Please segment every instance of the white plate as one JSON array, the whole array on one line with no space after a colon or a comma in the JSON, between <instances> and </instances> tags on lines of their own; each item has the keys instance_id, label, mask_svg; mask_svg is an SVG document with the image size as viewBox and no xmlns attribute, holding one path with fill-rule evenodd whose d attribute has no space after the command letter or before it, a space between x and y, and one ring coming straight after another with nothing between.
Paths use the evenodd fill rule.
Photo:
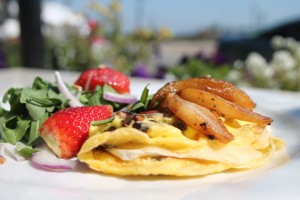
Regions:
<instances>
[{"instance_id":1,"label":"white plate","mask_svg":"<svg viewBox=\"0 0 300 200\"><path fill-rule=\"evenodd\" d=\"M228 199L232 200L237 199L299 199L300 169L300 95L295 93L250 89L246 89L250 95L258 104L257 111L273 118L274 122L272 125L274 135L281 138L286 142L288 155L291 157L287 163L285 152L282 151L276 154L270 163L265 167L258 169L246 171L234 171L199 177L189 178L155 177L121 177L109 176L94 172L88 169L83 165L79 166L76 171L60 173L43 171L34 168L27 162L19 162L9 159L4 165L0 165L0 199L27 200L44 199L48 200L59 199L81 200L86 199L90 200L97 199L122 199L126 200L139 199L209 199L211 200ZM148 84L149 80L135 79L132 82L132 92L139 95L144 86ZM152 93L165 83L158 81L151 81L149 88ZM0 86L3 83L0 78Z\"/></svg>"}]
</instances>

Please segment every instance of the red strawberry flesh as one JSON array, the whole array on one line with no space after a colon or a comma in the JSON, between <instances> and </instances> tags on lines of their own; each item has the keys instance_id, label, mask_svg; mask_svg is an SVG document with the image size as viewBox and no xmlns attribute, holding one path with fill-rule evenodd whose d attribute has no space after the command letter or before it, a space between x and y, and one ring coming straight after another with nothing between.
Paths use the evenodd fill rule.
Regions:
<instances>
[{"instance_id":1,"label":"red strawberry flesh","mask_svg":"<svg viewBox=\"0 0 300 200\"><path fill-rule=\"evenodd\" d=\"M96 88L97 85L102 86L105 84L109 85L114 88L117 92L122 93L129 93L130 91L129 86L130 82L128 77L120 72L117 71L108 67L103 67L105 68L98 68L90 69L82 73L75 83L75 84L92 91Z\"/></svg>"},{"instance_id":2,"label":"red strawberry flesh","mask_svg":"<svg viewBox=\"0 0 300 200\"><path fill-rule=\"evenodd\" d=\"M113 112L112 107L107 105L103 106L85 106L72 108L68 108L59 111L55 113L46 120L42 126L39 131L40 135L45 141L49 147L53 150L56 155L61 158L70 158L76 156L85 140L89 137L89 128L92 121L106 119L111 117Z\"/></svg>"}]
</instances>

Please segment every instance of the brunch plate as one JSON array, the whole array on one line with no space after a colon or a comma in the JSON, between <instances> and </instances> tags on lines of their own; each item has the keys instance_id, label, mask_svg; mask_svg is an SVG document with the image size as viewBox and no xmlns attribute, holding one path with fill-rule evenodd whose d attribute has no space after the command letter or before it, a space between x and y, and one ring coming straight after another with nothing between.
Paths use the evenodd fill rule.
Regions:
<instances>
[{"instance_id":1,"label":"brunch plate","mask_svg":"<svg viewBox=\"0 0 300 200\"><path fill-rule=\"evenodd\" d=\"M253 99L258 105L255 111L273 118L272 131L275 136L284 140L286 144L286 150L279 151L267 165L261 168L247 171L227 171L222 173L190 178L179 178L166 176L134 177L121 177L104 175L90 170L83 164L78 165L74 171L66 172L52 172L36 169L26 161L20 162L8 158L5 164L0 165L0 193L1 199L29 200L42 199L70 199L75 200L92 199L162 199L229 199L298 199L300 176L300 97L299 93L243 88ZM0 71L0 96L10 87L29 86L36 75L49 80L53 80L53 71L48 71L16 69L12 70ZM149 84L150 93L154 93L159 88L164 85L166 81L162 81L146 79L131 79L131 89L132 93L139 96L144 87ZM77 73L61 73L65 81L73 81Z\"/></svg>"}]
</instances>

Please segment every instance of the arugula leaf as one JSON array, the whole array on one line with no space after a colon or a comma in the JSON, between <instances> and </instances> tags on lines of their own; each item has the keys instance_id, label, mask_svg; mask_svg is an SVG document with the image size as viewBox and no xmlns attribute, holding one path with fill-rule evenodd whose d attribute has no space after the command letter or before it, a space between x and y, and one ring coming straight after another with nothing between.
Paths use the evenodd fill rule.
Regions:
<instances>
[{"instance_id":1,"label":"arugula leaf","mask_svg":"<svg viewBox=\"0 0 300 200\"><path fill-rule=\"evenodd\" d=\"M41 126L45 120L49 117L49 114L47 113L45 113L39 120L35 121L31 121L30 132L29 131L28 145L30 145L34 143L39 137L38 131Z\"/></svg>"},{"instance_id":2,"label":"arugula leaf","mask_svg":"<svg viewBox=\"0 0 300 200\"><path fill-rule=\"evenodd\" d=\"M6 111L0 106L0 116L4 115Z\"/></svg>"},{"instance_id":3,"label":"arugula leaf","mask_svg":"<svg viewBox=\"0 0 300 200\"><path fill-rule=\"evenodd\" d=\"M10 88L5 94L2 101L3 103L7 103L7 101L10 105L10 113L19 114L19 115L23 114L27 114L26 113L25 105L20 102L21 95L22 89L16 88Z\"/></svg>"},{"instance_id":4,"label":"arugula leaf","mask_svg":"<svg viewBox=\"0 0 300 200\"><path fill-rule=\"evenodd\" d=\"M18 143L16 146L16 151L23 156L27 157L25 158L30 158L32 154L33 153L38 152L39 151L35 149L30 146L26 145L22 143Z\"/></svg>"},{"instance_id":5,"label":"arugula leaf","mask_svg":"<svg viewBox=\"0 0 300 200\"><path fill-rule=\"evenodd\" d=\"M141 112L147 110L148 105L151 99L152 99L152 95L149 95L149 93L148 84L143 90L142 94L139 101L138 101L134 104L130 106L128 110L132 112Z\"/></svg>"},{"instance_id":6,"label":"arugula leaf","mask_svg":"<svg viewBox=\"0 0 300 200\"><path fill-rule=\"evenodd\" d=\"M59 93L57 93L53 90L51 89L49 90L48 91L48 98L51 99L52 99L52 101L56 100L60 101L61 105L59 106L66 107L67 107L69 100L67 99L66 98L63 94Z\"/></svg>"},{"instance_id":7,"label":"arugula leaf","mask_svg":"<svg viewBox=\"0 0 300 200\"><path fill-rule=\"evenodd\" d=\"M47 91L47 96L52 99L56 99L63 100L65 99L60 99L62 98L58 95L60 94L57 94L54 90L50 89Z\"/></svg>"},{"instance_id":8,"label":"arugula leaf","mask_svg":"<svg viewBox=\"0 0 300 200\"><path fill-rule=\"evenodd\" d=\"M28 120L24 120L16 118L16 126L13 128L11 128L7 127L7 123L10 121L6 121L4 117L0 118L0 122L2 126L0 126L0 129L1 135L4 140L4 141L8 142L12 144L16 144L17 141L19 141L25 136L26 132L29 127L30 121Z\"/></svg>"},{"instance_id":9,"label":"arugula leaf","mask_svg":"<svg viewBox=\"0 0 300 200\"><path fill-rule=\"evenodd\" d=\"M27 88L23 88L21 91L20 103L27 103L28 100L33 99L46 99L47 97L47 90L44 89L40 89L36 90L38 89Z\"/></svg>"},{"instance_id":10,"label":"arugula leaf","mask_svg":"<svg viewBox=\"0 0 300 200\"><path fill-rule=\"evenodd\" d=\"M43 80L39 77L36 77L33 82L32 87L32 89L45 89L49 88L49 84L47 83L45 83L47 82Z\"/></svg>"},{"instance_id":11,"label":"arugula leaf","mask_svg":"<svg viewBox=\"0 0 300 200\"><path fill-rule=\"evenodd\" d=\"M47 112L53 112L55 108L55 106L59 106L63 103L62 102L59 98L60 98L53 90L39 89L23 88L21 92L20 103L26 104L26 108L30 116L33 120L38 120ZM50 95L53 98L49 98Z\"/></svg>"},{"instance_id":12,"label":"arugula leaf","mask_svg":"<svg viewBox=\"0 0 300 200\"><path fill-rule=\"evenodd\" d=\"M119 106L113 102L110 102L103 99L103 95L105 92L109 92L118 93L110 86L105 84L102 86L96 86L96 87L93 94L91 96L88 102L88 105L92 106L95 105L104 105L110 104L114 107L115 107Z\"/></svg>"},{"instance_id":13,"label":"arugula leaf","mask_svg":"<svg viewBox=\"0 0 300 200\"><path fill-rule=\"evenodd\" d=\"M57 84L52 83L42 79L43 78L37 77L36 77L33 82L32 87L32 89L36 89L37 90L41 89L46 90L54 90L58 93L59 90L58 89L56 85Z\"/></svg>"},{"instance_id":14,"label":"arugula leaf","mask_svg":"<svg viewBox=\"0 0 300 200\"><path fill-rule=\"evenodd\" d=\"M30 103L27 103L26 106L27 109L31 118L34 120L38 120L43 116L45 115L46 111L47 111L45 107L41 107Z\"/></svg>"},{"instance_id":15,"label":"arugula leaf","mask_svg":"<svg viewBox=\"0 0 300 200\"><path fill-rule=\"evenodd\" d=\"M56 84L42 80L41 78L37 77L33 83L32 88L12 88L7 91L4 96L2 102L10 104L10 110L8 111L1 109L0 112L0 142L8 142L15 145L18 141L28 145L28 147L33 147L40 142L40 138L38 132L38 130L46 119L52 114L58 110L68 107L68 100L59 91Z\"/></svg>"},{"instance_id":16,"label":"arugula leaf","mask_svg":"<svg viewBox=\"0 0 300 200\"><path fill-rule=\"evenodd\" d=\"M102 104L101 100L103 95L103 87L97 86L96 87L94 92L89 99L88 104L88 105L92 106L96 105L100 105Z\"/></svg>"},{"instance_id":17,"label":"arugula leaf","mask_svg":"<svg viewBox=\"0 0 300 200\"><path fill-rule=\"evenodd\" d=\"M103 94L106 92L109 92L118 93L117 91L110 86L105 84L102 86L96 86L94 92L84 92L80 95L79 99L82 104L87 106L102 105L110 105L112 106L114 110L119 110L127 105L128 104L124 104L108 101L103 98Z\"/></svg>"},{"instance_id":18,"label":"arugula leaf","mask_svg":"<svg viewBox=\"0 0 300 200\"><path fill-rule=\"evenodd\" d=\"M103 87L103 92L109 92L118 93L114 88L106 84L104 84Z\"/></svg>"},{"instance_id":19,"label":"arugula leaf","mask_svg":"<svg viewBox=\"0 0 300 200\"><path fill-rule=\"evenodd\" d=\"M87 105L89 101L89 97L91 94L91 92L84 92L79 96L79 100L83 105ZM88 94L90 95L87 95Z\"/></svg>"},{"instance_id":20,"label":"arugula leaf","mask_svg":"<svg viewBox=\"0 0 300 200\"><path fill-rule=\"evenodd\" d=\"M94 121L91 122L91 125L96 126L102 125L105 124L112 122L115 118L114 116L112 117L111 117L107 119Z\"/></svg>"},{"instance_id":21,"label":"arugula leaf","mask_svg":"<svg viewBox=\"0 0 300 200\"><path fill-rule=\"evenodd\" d=\"M142 93L141 98L140 98L142 103L144 103L145 107L146 108L147 108L149 100L148 102L149 90L147 87L149 86L147 85L144 89Z\"/></svg>"},{"instance_id":22,"label":"arugula leaf","mask_svg":"<svg viewBox=\"0 0 300 200\"><path fill-rule=\"evenodd\" d=\"M136 111L141 108L141 109L145 108L145 104L141 102L137 102L131 106L129 110L129 111L133 112L131 111Z\"/></svg>"}]
</instances>

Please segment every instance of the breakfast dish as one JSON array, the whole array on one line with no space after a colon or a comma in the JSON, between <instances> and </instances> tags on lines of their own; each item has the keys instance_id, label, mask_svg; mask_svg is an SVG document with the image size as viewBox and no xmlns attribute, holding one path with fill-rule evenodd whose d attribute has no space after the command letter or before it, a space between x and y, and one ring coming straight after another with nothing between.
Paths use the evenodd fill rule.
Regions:
<instances>
[{"instance_id":1,"label":"breakfast dish","mask_svg":"<svg viewBox=\"0 0 300 200\"><path fill-rule=\"evenodd\" d=\"M271 135L268 125L272 123L272 119L253 112L255 104L248 95L238 88L227 82L209 78L198 78L168 83L155 94L148 106L148 111L141 114L118 112L112 122L99 126L91 126L90 131L90 136L83 145L78 155L79 160L88 164L90 168L102 172L117 175L158 175L191 176L211 174L231 169L251 169L263 166L271 159L275 151L284 147L284 143Z\"/></svg>"},{"instance_id":2,"label":"breakfast dish","mask_svg":"<svg viewBox=\"0 0 300 200\"><path fill-rule=\"evenodd\" d=\"M104 175L96 171L88 169L85 164L80 164L74 169L62 173L50 172L33 168L30 161L19 162L14 160L14 158L7 157L6 162L0 166L0 177L1 197L5 199L14 199L18 200L27 199L40 200L41 196L45 199L58 199L62 198L76 200L89 198L90 199L137 199L142 196L154 199L197 199L202 198L219 199L221 194L223 199L234 199L238 198L253 199L271 199L275 200L284 198L293 199L298 199L299 167L299 113L300 104L298 100L300 97L298 93L245 88L245 92L257 103L256 112L272 118L271 133L285 142L289 160L283 150L276 151L272 159L263 166L256 169L248 170L230 170L223 173L212 174L208 176L198 176L194 178L182 178L166 176L119 177L108 175ZM34 77L39 74L43 74L38 70L22 70L17 69L10 71L2 71L0 75L7 77L19 77L24 76L33 78L24 80L20 83L15 80L11 82L11 86L15 85L20 86L30 86ZM130 91L138 98L143 91L145 80L131 79L131 86ZM159 90L165 83L164 81L149 80L149 93L152 94ZM69 83L77 78L77 74L62 73L62 77ZM50 81L54 75L48 72L42 77ZM2 96L6 90L3 77L0 81L3 92ZM286 184L289 187L281 187Z\"/></svg>"},{"instance_id":3,"label":"breakfast dish","mask_svg":"<svg viewBox=\"0 0 300 200\"><path fill-rule=\"evenodd\" d=\"M1 111L2 141L1 148L7 150L16 146L13 154L31 162L33 166L53 171L60 171L73 170L78 162L84 163L93 170L106 174L125 176L142 175L195 176L217 173L231 169L254 169L265 165L273 156L276 151L284 148L284 142L271 134L270 127L273 120L254 111L256 104L245 92L227 81L206 77L202 77L170 82L156 91L154 95L150 95L146 85L139 100L130 94L129 79L123 74L105 66L101 66L96 69L91 69L82 73L72 87L64 83L58 72L55 73L56 83L50 83L39 78L35 79L32 88L12 88L5 95L3 100L10 103L11 109Z\"/></svg>"}]
</instances>

